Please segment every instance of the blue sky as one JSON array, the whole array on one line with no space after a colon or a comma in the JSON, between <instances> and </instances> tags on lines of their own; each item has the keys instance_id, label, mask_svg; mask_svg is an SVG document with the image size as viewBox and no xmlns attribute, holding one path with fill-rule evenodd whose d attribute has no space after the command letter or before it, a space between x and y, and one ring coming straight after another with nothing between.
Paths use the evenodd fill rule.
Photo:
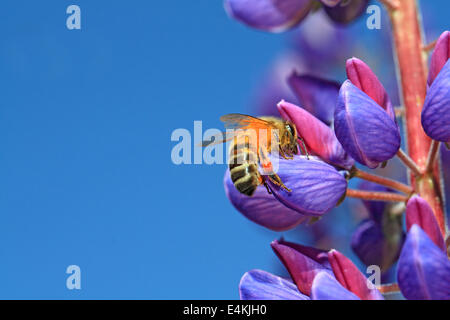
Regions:
<instances>
[{"instance_id":1,"label":"blue sky","mask_svg":"<svg viewBox=\"0 0 450 320\"><path fill-rule=\"evenodd\" d=\"M175 166L170 159L172 130L179 128L193 129L193 120L202 120L205 127L220 128L219 115L232 112L249 112L249 96L275 55L285 44L285 37L249 30L228 18L220 0L172 1L17 1L2 2L0 53L0 265L0 298L57 299L238 299L237 286L242 273L254 267L274 271L280 267L273 256L268 243L281 235L251 224L235 211L224 195L222 183L225 166ZM72 3L81 7L82 29L69 31L66 27L66 9ZM66 289L66 267L73 264L81 267L82 290Z\"/></svg>"}]
</instances>

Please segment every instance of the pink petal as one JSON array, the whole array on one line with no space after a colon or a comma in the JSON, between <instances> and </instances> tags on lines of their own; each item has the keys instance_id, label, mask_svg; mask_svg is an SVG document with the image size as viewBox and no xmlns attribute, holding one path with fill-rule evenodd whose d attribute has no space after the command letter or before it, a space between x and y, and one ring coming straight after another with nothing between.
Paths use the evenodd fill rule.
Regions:
<instances>
[{"instance_id":1,"label":"pink petal","mask_svg":"<svg viewBox=\"0 0 450 320\"><path fill-rule=\"evenodd\" d=\"M432 209L426 200L418 196L414 196L407 202L406 213L406 225L408 232L412 226L416 224L428 235L433 242L445 252L446 250L445 242Z\"/></svg>"},{"instance_id":2,"label":"pink petal","mask_svg":"<svg viewBox=\"0 0 450 320\"><path fill-rule=\"evenodd\" d=\"M445 31L438 39L436 44L431 58L429 75L428 78L428 85L431 86L431 85L447 61L450 57L450 31Z\"/></svg>"},{"instance_id":3,"label":"pink petal","mask_svg":"<svg viewBox=\"0 0 450 320\"><path fill-rule=\"evenodd\" d=\"M280 113L284 119L292 121L296 126L299 136L303 138L309 152L318 156L323 160L329 163L349 170L354 165L354 160L348 156L337 139L332 129L327 126L304 109L283 100L277 106Z\"/></svg>"},{"instance_id":4,"label":"pink petal","mask_svg":"<svg viewBox=\"0 0 450 320\"><path fill-rule=\"evenodd\" d=\"M337 280L347 289L352 292L360 298L364 300L378 300L383 299L382 295L378 290L374 289L369 289L366 278L352 262L346 257L341 253L335 250L331 250L328 254L331 267Z\"/></svg>"},{"instance_id":5,"label":"pink petal","mask_svg":"<svg viewBox=\"0 0 450 320\"><path fill-rule=\"evenodd\" d=\"M357 87L365 93L376 102L385 109L389 116L395 121L395 113L394 109L385 89L377 77L370 68L370 67L361 60L354 57L346 61L346 67L348 79Z\"/></svg>"}]
</instances>

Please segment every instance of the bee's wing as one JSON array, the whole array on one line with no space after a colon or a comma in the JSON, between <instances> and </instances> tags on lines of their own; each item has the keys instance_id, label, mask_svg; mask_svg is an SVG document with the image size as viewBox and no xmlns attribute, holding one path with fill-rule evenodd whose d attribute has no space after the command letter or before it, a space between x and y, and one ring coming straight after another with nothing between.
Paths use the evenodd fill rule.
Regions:
<instances>
[{"instance_id":1,"label":"bee's wing","mask_svg":"<svg viewBox=\"0 0 450 320\"><path fill-rule=\"evenodd\" d=\"M220 120L224 122L225 128L230 129L257 129L261 128L268 129L274 127L270 122L254 117L247 115L234 113L232 114L228 114L221 117Z\"/></svg>"},{"instance_id":2,"label":"bee's wing","mask_svg":"<svg viewBox=\"0 0 450 320\"><path fill-rule=\"evenodd\" d=\"M216 145L222 143L224 143L234 138L237 134L237 132L221 132L221 133L214 135L210 137L210 140L205 140L198 144L196 145L199 147L204 147Z\"/></svg>"}]
</instances>

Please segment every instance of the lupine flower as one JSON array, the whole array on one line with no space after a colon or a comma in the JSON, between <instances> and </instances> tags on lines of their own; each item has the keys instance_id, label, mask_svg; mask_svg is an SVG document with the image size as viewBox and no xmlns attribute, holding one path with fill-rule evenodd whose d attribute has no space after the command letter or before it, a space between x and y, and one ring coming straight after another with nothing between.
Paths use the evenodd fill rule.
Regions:
<instances>
[{"instance_id":1,"label":"lupine flower","mask_svg":"<svg viewBox=\"0 0 450 320\"><path fill-rule=\"evenodd\" d=\"M349 158L337 140L332 130L322 122L303 109L282 100L278 105L278 110L284 119L292 121L296 125L299 135L303 138L311 156L294 156L294 160L278 159L278 169L277 173L286 186L293 191L288 192L266 180L270 186L272 194L268 194L267 190L261 185L252 197L244 196L235 189L227 170L224 180L224 184L227 196L238 211L250 220L269 229L280 231L290 229L314 216L320 216L328 212L336 206L346 192L347 184L345 176L346 170L352 168L353 160ZM335 166L339 167L343 171L338 171Z\"/></svg>"},{"instance_id":2,"label":"lupine flower","mask_svg":"<svg viewBox=\"0 0 450 320\"><path fill-rule=\"evenodd\" d=\"M272 242L272 248L287 269L292 280L282 278L260 270L251 270L242 277L239 287L240 296L242 300L279 299L296 300L319 299L356 300L361 299L384 299L377 289L370 289L367 284L367 280L350 260L340 253L334 250L328 252L285 241L280 240Z\"/></svg>"},{"instance_id":3,"label":"lupine flower","mask_svg":"<svg viewBox=\"0 0 450 320\"><path fill-rule=\"evenodd\" d=\"M349 79L345 81L341 87L338 100L335 111L334 122L335 133L339 141L350 156L360 163L365 165L370 168L375 168L380 164L394 157L400 147L400 135L399 128L395 119L395 112L383 86L367 65L359 59L354 58L347 61L347 72Z\"/></svg>"},{"instance_id":4,"label":"lupine flower","mask_svg":"<svg viewBox=\"0 0 450 320\"><path fill-rule=\"evenodd\" d=\"M296 26L307 16L313 7L322 3L328 16L334 21L343 24L349 23L361 15L367 6L368 0L352 0L343 2L340 0L225 0L225 8L230 16L251 27L265 31L276 32L281 32Z\"/></svg>"},{"instance_id":5,"label":"lupine flower","mask_svg":"<svg viewBox=\"0 0 450 320\"><path fill-rule=\"evenodd\" d=\"M369 212L369 218L362 221L358 226L352 236L351 241L351 247L360 260L367 266L374 265L378 265L385 273L395 262L398 259L404 238L404 234L402 228L401 217L391 216L390 211L391 207L384 202L380 201L364 201L365 205ZM393 192L388 188L369 182L365 182L360 185L360 190L384 192Z\"/></svg>"},{"instance_id":6,"label":"lupine flower","mask_svg":"<svg viewBox=\"0 0 450 320\"><path fill-rule=\"evenodd\" d=\"M406 217L408 234L399 259L397 273L398 284L403 295L406 299L420 300L424 299L443 300L450 300L450 261L447 256L443 238L439 230L437 222L431 209L424 199L416 196L410 199L407 206Z\"/></svg>"},{"instance_id":7,"label":"lupine flower","mask_svg":"<svg viewBox=\"0 0 450 320\"><path fill-rule=\"evenodd\" d=\"M446 143L450 141L450 65L448 61L450 57L450 32L446 31L441 35L436 44L435 49L432 55L428 80L428 89L422 112L421 119L423 128L427 135L431 137L432 139Z\"/></svg>"}]
</instances>

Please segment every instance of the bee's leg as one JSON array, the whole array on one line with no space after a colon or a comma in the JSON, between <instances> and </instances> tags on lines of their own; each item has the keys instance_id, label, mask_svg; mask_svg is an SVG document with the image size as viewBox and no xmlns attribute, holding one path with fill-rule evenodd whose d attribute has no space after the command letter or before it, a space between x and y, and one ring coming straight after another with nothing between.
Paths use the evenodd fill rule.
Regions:
<instances>
[{"instance_id":1,"label":"bee's leg","mask_svg":"<svg viewBox=\"0 0 450 320\"><path fill-rule=\"evenodd\" d=\"M279 176L275 173L269 176L268 177L272 183L273 183L278 186L279 186L288 192L292 192L292 190L286 187Z\"/></svg>"},{"instance_id":2,"label":"bee's leg","mask_svg":"<svg viewBox=\"0 0 450 320\"><path fill-rule=\"evenodd\" d=\"M309 159L309 154L305 143L303 139L304 138L299 137L300 142L301 140L302 145L302 149L305 153L305 156L306 154L308 161Z\"/></svg>"},{"instance_id":3,"label":"bee's leg","mask_svg":"<svg viewBox=\"0 0 450 320\"><path fill-rule=\"evenodd\" d=\"M279 153L284 159L289 160L293 160L293 156L287 156L284 151L280 148L279 151Z\"/></svg>"},{"instance_id":4,"label":"bee's leg","mask_svg":"<svg viewBox=\"0 0 450 320\"><path fill-rule=\"evenodd\" d=\"M268 182L265 182L263 183L268 193L268 194L272 194L272 193L267 183Z\"/></svg>"},{"instance_id":5,"label":"bee's leg","mask_svg":"<svg viewBox=\"0 0 450 320\"><path fill-rule=\"evenodd\" d=\"M260 186L262 183L265 187L268 193L268 194L272 194L272 193L267 183L264 179L260 174L258 174L258 178Z\"/></svg>"}]
</instances>

